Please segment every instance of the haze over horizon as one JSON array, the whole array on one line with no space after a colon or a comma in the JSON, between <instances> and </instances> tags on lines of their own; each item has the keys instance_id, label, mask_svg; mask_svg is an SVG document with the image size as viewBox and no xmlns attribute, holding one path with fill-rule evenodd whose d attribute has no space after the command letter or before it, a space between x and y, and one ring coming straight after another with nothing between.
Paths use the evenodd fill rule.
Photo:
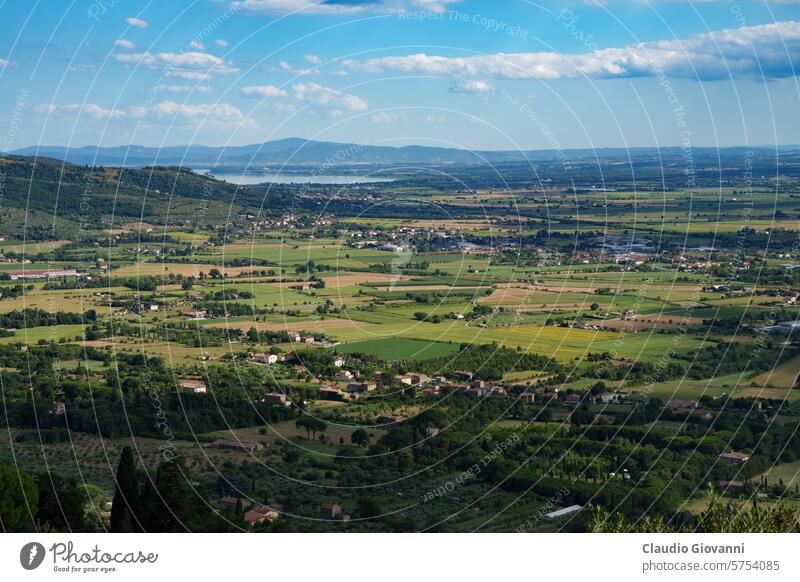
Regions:
<instances>
[{"instance_id":1,"label":"haze over horizon","mask_svg":"<svg viewBox=\"0 0 800 582\"><path fill-rule=\"evenodd\" d=\"M7 128L2 150L42 144L72 147L138 145L153 147L169 144L244 145L301 135L314 140L399 146L414 144L475 150L554 150L580 148L677 146L708 147L796 144L799 127L797 69L800 62L800 6L782 1L731 3L617 0L605 3L505 2L500 5L482 0L344 0L313 2L305 0L194 1L186 5L146 3L63 5L63 10L46 10L42 5L6 4L1 11L9 28L19 32L0 39L1 127Z\"/></svg>"}]
</instances>

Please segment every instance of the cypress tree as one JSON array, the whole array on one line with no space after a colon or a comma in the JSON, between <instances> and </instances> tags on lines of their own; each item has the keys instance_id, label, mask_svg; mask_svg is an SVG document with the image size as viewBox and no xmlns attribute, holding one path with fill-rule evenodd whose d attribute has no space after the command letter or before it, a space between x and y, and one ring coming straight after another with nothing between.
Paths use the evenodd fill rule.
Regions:
<instances>
[{"instance_id":1,"label":"cypress tree","mask_svg":"<svg viewBox=\"0 0 800 582\"><path fill-rule=\"evenodd\" d=\"M125 446L122 451L116 476L116 487L111 510L111 532L125 533L139 530L136 526L140 497L138 479L131 447Z\"/></svg>"}]
</instances>

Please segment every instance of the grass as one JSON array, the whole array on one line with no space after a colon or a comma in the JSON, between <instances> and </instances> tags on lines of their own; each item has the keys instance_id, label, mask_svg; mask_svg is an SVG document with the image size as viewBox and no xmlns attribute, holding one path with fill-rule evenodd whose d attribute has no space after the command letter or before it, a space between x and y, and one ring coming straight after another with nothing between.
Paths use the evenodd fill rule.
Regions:
<instances>
[{"instance_id":1,"label":"grass","mask_svg":"<svg viewBox=\"0 0 800 582\"><path fill-rule=\"evenodd\" d=\"M355 353L360 353L373 355L385 361L396 360L422 360L435 358L448 355L458 351L458 345L452 343L434 342L400 338L369 340L343 344L336 347L337 352L346 354Z\"/></svg>"}]
</instances>

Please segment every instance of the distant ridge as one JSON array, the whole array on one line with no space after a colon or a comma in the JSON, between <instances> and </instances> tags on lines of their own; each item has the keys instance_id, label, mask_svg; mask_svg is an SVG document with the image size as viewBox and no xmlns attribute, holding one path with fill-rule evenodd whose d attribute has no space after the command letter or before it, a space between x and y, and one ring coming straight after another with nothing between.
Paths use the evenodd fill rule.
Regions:
<instances>
[{"instance_id":1,"label":"distant ridge","mask_svg":"<svg viewBox=\"0 0 800 582\"><path fill-rule=\"evenodd\" d=\"M398 147L366 145L307 140L300 138L287 138L258 144L224 147L193 145L154 147L136 145L108 147L88 146L77 148L58 146L31 146L8 152L15 155L47 157L82 165L126 166L133 167L157 165L181 165L197 168L231 167L250 168L256 171L263 166L308 166L323 165L344 167L351 165L445 164L477 164L531 161L553 161L565 156L571 159L609 158L674 156L681 148L635 148L628 150L620 148L518 151L472 151L464 149L435 147L415 145ZM758 150L762 153L775 153L775 147L752 147L720 148L720 152L731 154L748 150ZM695 148L695 152L716 153L718 148ZM779 151L797 150L797 146L782 146Z\"/></svg>"}]
</instances>

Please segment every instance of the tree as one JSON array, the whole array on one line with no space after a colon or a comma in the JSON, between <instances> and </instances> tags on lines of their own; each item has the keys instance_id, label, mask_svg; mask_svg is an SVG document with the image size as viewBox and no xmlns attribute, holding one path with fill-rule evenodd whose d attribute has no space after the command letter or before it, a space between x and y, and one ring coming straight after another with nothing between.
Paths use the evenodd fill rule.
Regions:
<instances>
[{"instance_id":1,"label":"tree","mask_svg":"<svg viewBox=\"0 0 800 582\"><path fill-rule=\"evenodd\" d=\"M47 525L56 531L71 532L81 532L86 530L86 523L85 504L87 497L86 492L73 481L67 481L55 474L42 474L36 479L39 492L38 510L36 516L38 524Z\"/></svg>"},{"instance_id":2,"label":"tree","mask_svg":"<svg viewBox=\"0 0 800 582\"><path fill-rule=\"evenodd\" d=\"M111 532L125 533L138 530L130 526L136 522L137 514L140 504L140 496L139 485L132 450L127 446L122 450L116 476L116 486L111 509Z\"/></svg>"},{"instance_id":3,"label":"tree","mask_svg":"<svg viewBox=\"0 0 800 582\"><path fill-rule=\"evenodd\" d=\"M33 517L36 513L38 502L38 492L35 482L27 475L19 472L10 466L0 463L0 527L7 532L19 532L32 531L34 527Z\"/></svg>"},{"instance_id":4,"label":"tree","mask_svg":"<svg viewBox=\"0 0 800 582\"><path fill-rule=\"evenodd\" d=\"M351 443L352 443L358 446L362 446L366 445L369 441L369 435L365 429L360 428L351 433Z\"/></svg>"},{"instance_id":5,"label":"tree","mask_svg":"<svg viewBox=\"0 0 800 582\"><path fill-rule=\"evenodd\" d=\"M296 420L295 425L298 429L302 429L306 431L308 440L315 440L317 434L325 431L328 426L326 422L318 418L305 415Z\"/></svg>"}]
</instances>

